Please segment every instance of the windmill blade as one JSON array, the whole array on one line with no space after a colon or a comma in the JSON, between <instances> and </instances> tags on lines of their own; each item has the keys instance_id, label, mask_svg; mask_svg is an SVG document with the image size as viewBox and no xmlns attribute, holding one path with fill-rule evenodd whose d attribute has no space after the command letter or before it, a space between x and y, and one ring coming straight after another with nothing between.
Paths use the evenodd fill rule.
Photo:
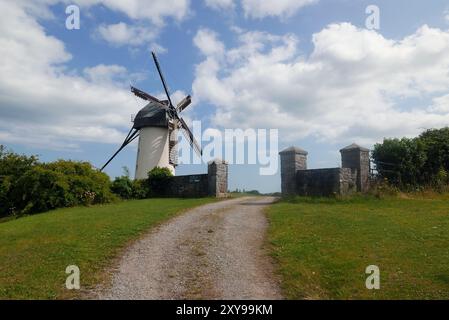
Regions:
<instances>
[{"instance_id":1,"label":"windmill blade","mask_svg":"<svg viewBox=\"0 0 449 320\"><path fill-rule=\"evenodd\" d=\"M155 102L160 104L161 102L160 100L153 96L143 91L132 86L131 87L131 92L138 97L144 100L151 101Z\"/></svg>"},{"instance_id":2,"label":"windmill blade","mask_svg":"<svg viewBox=\"0 0 449 320\"><path fill-rule=\"evenodd\" d=\"M173 103L172 103L168 87L162 72L159 62L155 53L156 52L152 52L153 59L155 64L161 80L166 94L168 99L170 108L174 108Z\"/></svg>"},{"instance_id":3,"label":"windmill blade","mask_svg":"<svg viewBox=\"0 0 449 320\"><path fill-rule=\"evenodd\" d=\"M187 124L182 118L178 117L179 123L180 121L180 126L184 135L189 142L191 146L195 151L198 155L202 156L203 152L201 147L194 137L193 133L192 133Z\"/></svg>"},{"instance_id":4,"label":"windmill blade","mask_svg":"<svg viewBox=\"0 0 449 320\"><path fill-rule=\"evenodd\" d=\"M184 110L192 103L191 97L190 95L185 98L179 103L178 104L176 109L178 113L182 112Z\"/></svg>"},{"instance_id":5,"label":"windmill blade","mask_svg":"<svg viewBox=\"0 0 449 320\"><path fill-rule=\"evenodd\" d=\"M123 143L120 147L114 154L106 163L100 170L101 173L113 160L124 148L136 139L139 135L139 130L132 128L131 129L128 134Z\"/></svg>"}]
</instances>

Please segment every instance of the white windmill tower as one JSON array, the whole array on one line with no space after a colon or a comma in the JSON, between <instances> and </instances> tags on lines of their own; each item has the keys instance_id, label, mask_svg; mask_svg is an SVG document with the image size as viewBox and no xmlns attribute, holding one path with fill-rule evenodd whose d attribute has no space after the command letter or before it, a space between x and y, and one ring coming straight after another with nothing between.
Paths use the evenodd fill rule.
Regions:
<instances>
[{"instance_id":1,"label":"white windmill tower","mask_svg":"<svg viewBox=\"0 0 449 320\"><path fill-rule=\"evenodd\" d=\"M203 151L185 122L179 115L184 110L191 104L191 97L187 96L175 107L172 102L168 88L157 58L154 52L151 52L168 100L160 100L153 96L137 88L131 87L132 93L144 100L149 102L137 115L134 119L134 124L120 148L108 161L102 168L101 171L129 144L139 137L139 144L136 165L135 179L146 179L149 171L156 167L169 168L174 175L177 164L177 131L181 130L193 149L201 156Z\"/></svg>"}]
</instances>

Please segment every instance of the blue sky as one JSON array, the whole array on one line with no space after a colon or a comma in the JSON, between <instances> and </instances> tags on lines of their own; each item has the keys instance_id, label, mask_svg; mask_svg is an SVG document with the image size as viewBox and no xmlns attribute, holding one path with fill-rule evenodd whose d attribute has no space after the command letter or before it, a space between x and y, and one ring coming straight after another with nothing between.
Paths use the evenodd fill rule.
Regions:
<instances>
[{"instance_id":1,"label":"blue sky","mask_svg":"<svg viewBox=\"0 0 449 320\"><path fill-rule=\"evenodd\" d=\"M150 50L156 50L174 96L193 94L194 104L185 113L187 120L202 120L202 127L222 131L226 128L279 129L279 148L298 145L309 152L309 167L334 167L340 164L338 149L354 142L370 147L385 137L417 135L423 128L449 126L449 4L445 1L394 0L390 1L308 0L263 1L249 0L156 0L152 1L82 0L0 1L0 6L5 17L0 24L0 68L2 75L0 83L0 143L20 153L37 154L46 162L60 158L89 161L99 168L115 150L131 126L130 115L137 113L141 106L129 92L130 83L150 93L160 94L162 89L150 57ZM233 165L230 169L230 188L258 189L265 192L280 191L280 175L260 176L258 165ZM131 145L105 171L112 177L120 175L124 165L134 171L136 148ZM67 31L65 8L70 4L80 5L81 29ZM365 25L367 5L377 5L380 10L380 30L368 30ZM203 173L206 165L181 165L176 174Z\"/></svg>"}]
</instances>

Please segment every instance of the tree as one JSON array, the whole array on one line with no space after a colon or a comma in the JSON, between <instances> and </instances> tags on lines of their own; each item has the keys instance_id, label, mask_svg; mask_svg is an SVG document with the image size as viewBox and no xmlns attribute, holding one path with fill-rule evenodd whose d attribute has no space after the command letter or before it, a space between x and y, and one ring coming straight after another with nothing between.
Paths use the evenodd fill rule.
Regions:
<instances>
[{"instance_id":1,"label":"tree","mask_svg":"<svg viewBox=\"0 0 449 320\"><path fill-rule=\"evenodd\" d=\"M38 158L35 156L31 156L19 155L7 150L3 145L0 145L0 216L5 216L10 214L14 214L17 210L17 205L13 200L11 194L12 191L18 183L21 176L25 174L35 166L38 164Z\"/></svg>"},{"instance_id":2,"label":"tree","mask_svg":"<svg viewBox=\"0 0 449 320\"><path fill-rule=\"evenodd\" d=\"M448 127L441 129L433 129L425 131L419 138L425 146L425 150L427 157L423 172L426 180L438 185L447 183L447 174L449 171L449 128Z\"/></svg>"},{"instance_id":3,"label":"tree","mask_svg":"<svg viewBox=\"0 0 449 320\"><path fill-rule=\"evenodd\" d=\"M412 187L427 186L440 187L449 183L449 128L437 129L427 130L418 137L413 139L406 138L398 139L386 139L380 144L376 144L373 153L373 159L379 174L383 178L387 178L389 182L399 187L407 189Z\"/></svg>"}]
</instances>

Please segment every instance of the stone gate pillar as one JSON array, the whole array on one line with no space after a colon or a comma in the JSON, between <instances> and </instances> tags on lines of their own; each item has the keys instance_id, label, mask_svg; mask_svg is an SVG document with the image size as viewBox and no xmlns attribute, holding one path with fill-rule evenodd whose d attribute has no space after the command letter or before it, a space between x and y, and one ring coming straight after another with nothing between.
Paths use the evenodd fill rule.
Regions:
<instances>
[{"instance_id":1,"label":"stone gate pillar","mask_svg":"<svg viewBox=\"0 0 449 320\"><path fill-rule=\"evenodd\" d=\"M228 164L225 160L216 159L209 162L208 165L208 183L209 195L215 197L226 197L228 193Z\"/></svg>"},{"instance_id":2,"label":"stone gate pillar","mask_svg":"<svg viewBox=\"0 0 449 320\"><path fill-rule=\"evenodd\" d=\"M307 158L308 152L300 148L296 147L291 147L284 150L279 153L280 157L281 167L281 175L282 195L293 195L297 194L296 173L299 170L307 170Z\"/></svg>"},{"instance_id":3,"label":"stone gate pillar","mask_svg":"<svg viewBox=\"0 0 449 320\"><path fill-rule=\"evenodd\" d=\"M354 143L340 150L342 159L342 168L348 168L357 169L357 179L356 183L358 192L368 192L370 185L370 150L362 147Z\"/></svg>"}]
</instances>

